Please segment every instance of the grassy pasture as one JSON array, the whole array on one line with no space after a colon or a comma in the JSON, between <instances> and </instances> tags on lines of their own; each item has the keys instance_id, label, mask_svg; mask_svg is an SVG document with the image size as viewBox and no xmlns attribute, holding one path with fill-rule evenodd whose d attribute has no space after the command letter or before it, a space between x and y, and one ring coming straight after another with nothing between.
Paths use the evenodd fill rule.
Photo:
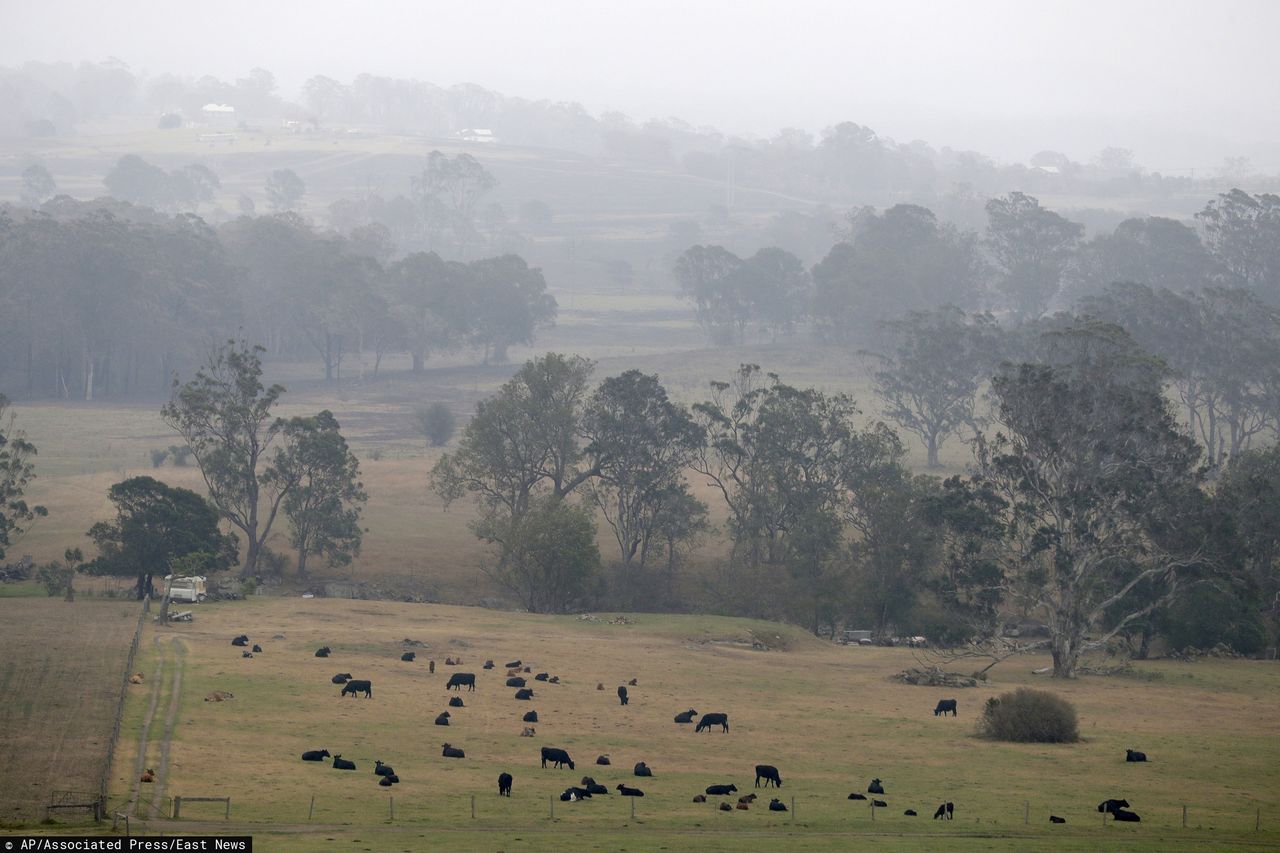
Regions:
<instances>
[{"instance_id":1,"label":"grassy pasture","mask_svg":"<svg viewBox=\"0 0 1280 853\"><path fill-rule=\"evenodd\" d=\"M1122 845L1127 849L1276 843L1280 809L1280 725L1271 711L1280 681L1274 664L1247 661L1141 664L1156 680L1096 678L1056 684L1029 673L1046 662L1035 657L1010 661L995 670L996 682L973 690L947 691L896 684L887 676L914 663L909 650L832 647L788 626L717 617L630 615L631 624L518 614L443 606L315 599L258 598L247 602L202 606L193 624L149 629L142 648L159 655L176 636L185 648L186 669L166 788L167 795L231 795L235 827L269 836L271 850L315 849L330 839L401 850L420 836L470 849L732 849L767 838L807 850L846 848L858 840L899 850L947 846L1025 849ZM1078 705L1085 742L1068 746L992 744L972 737L974 721L985 698L1024 683L1052 688ZM777 764L785 783L779 794L796 805L795 820L757 804L748 812L720 813L690 800L708 784L729 782L750 790L755 763ZM628 801L614 795L582 803L556 803L553 822L547 800L587 773L610 788L623 781L647 790L631 820ZM514 701L503 670L481 670L484 659L517 659L561 677L559 686L533 682L534 701ZM479 682L447 729L431 723L447 703L445 655L461 656ZM674 713L690 708L729 712L733 731L696 734L671 722ZM1094 806L1111 796L1128 798L1143 818L1141 825L1102 825ZM129 726L112 776L113 801L127 798L133 767ZM846 800L874 777L884 779L889 806L872 819L865 804ZM373 699L342 698L329 677L338 671L373 680ZM300 751L324 747L358 763L356 773L298 761ZM539 768L538 747L563 746L577 761L576 771ZM404 781L389 792L374 783L373 759L391 762ZM943 693L960 698L960 718L934 718L930 709ZM228 640L243 630L266 651L248 660ZM493 782L504 769L515 775L514 798L498 799ZM929 820L935 805L955 801L958 817L951 825ZM427 643L414 664L398 660L405 637ZM537 737L520 738L521 713L538 710ZM1146 766L1124 763L1125 747L1143 748L1152 758ZM194 806L187 817L211 831L222 821ZM629 707L619 707L614 688L634 676ZM439 747L445 740L466 750L466 760L443 759ZM642 759L654 769L654 779L636 780L630 767ZM136 725L146 698L132 693L128 719ZM232 702L203 703L210 690L232 691ZM1049 813L1067 816L1067 826L1049 826ZM313 649L328 644L334 656L317 660ZM1254 813L1261 808L1264 832L1253 834ZM591 764L601 752L611 755L611 768ZM1180 829L1182 803L1190 807L1189 828ZM180 825L151 823L151 831L174 832ZM1031 823L1023 826L1023 801L1029 804ZM753 638L772 647L753 651ZM469 818L473 793L479 817Z\"/></svg>"},{"instance_id":2,"label":"grassy pasture","mask_svg":"<svg viewBox=\"0 0 1280 853\"><path fill-rule=\"evenodd\" d=\"M96 792L117 705L125 662L137 620L139 604L124 601L82 600L72 603L46 598L42 597L0 598L0 717L0 823L40 821L51 790Z\"/></svg>"}]
</instances>

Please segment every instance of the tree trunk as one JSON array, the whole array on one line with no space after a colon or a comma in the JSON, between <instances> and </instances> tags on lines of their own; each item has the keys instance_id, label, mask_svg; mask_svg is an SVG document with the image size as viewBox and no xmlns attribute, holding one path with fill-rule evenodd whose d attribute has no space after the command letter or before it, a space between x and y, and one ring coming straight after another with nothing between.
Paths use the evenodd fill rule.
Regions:
<instances>
[{"instance_id":1,"label":"tree trunk","mask_svg":"<svg viewBox=\"0 0 1280 853\"><path fill-rule=\"evenodd\" d=\"M1052 637L1053 677L1058 678L1075 679L1080 653L1080 639L1072 632L1058 632Z\"/></svg>"},{"instance_id":2,"label":"tree trunk","mask_svg":"<svg viewBox=\"0 0 1280 853\"><path fill-rule=\"evenodd\" d=\"M308 576L307 571L307 566L308 550L305 548L298 548L297 565L297 570L298 576L304 578Z\"/></svg>"},{"instance_id":3,"label":"tree trunk","mask_svg":"<svg viewBox=\"0 0 1280 853\"><path fill-rule=\"evenodd\" d=\"M260 545L255 534L247 536L248 542L244 564L241 570L240 577L243 580L252 577L256 572L260 549Z\"/></svg>"},{"instance_id":4,"label":"tree trunk","mask_svg":"<svg viewBox=\"0 0 1280 853\"><path fill-rule=\"evenodd\" d=\"M931 434L926 438L927 458L927 467L933 469L941 467L938 458L938 439L936 434Z\"/></svg>"},{"instance_id":5,"label":"tree trunk","mask_svg":"<svg viewBox=\"0 0 1280 853\"><path fill-rule=\"evenodd\" d=\"M1147 660L1149 655L1150 642L1153 632L1153 628L1150 622L1148 621L1143 623L1141 633L1140 645L1135 655L1135 659L1140 660Z\"/></svg>"}]
</instances>

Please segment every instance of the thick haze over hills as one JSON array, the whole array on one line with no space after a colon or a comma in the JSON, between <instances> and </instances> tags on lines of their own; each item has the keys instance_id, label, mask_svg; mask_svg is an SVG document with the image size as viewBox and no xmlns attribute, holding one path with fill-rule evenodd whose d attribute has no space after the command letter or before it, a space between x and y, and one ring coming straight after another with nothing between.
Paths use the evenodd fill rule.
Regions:
<instances>
[{"instance_id":1,"label":"thick haze over hills","mask_svg":"<svg viewBox=\"0 0 1280 853\"><path fill-rule=\"evenodd\" d=\"M862 2L720 3L644 2L443 3L225 2L198 13L193 5L141 0L123 6L78 0L26 3L6 0L0 37L2 64L118 58L136 72L235 77L258 65L274 71L284 97L295 98L303 80L316 73L347 80L362 72L428 80L445 86L464 81L525 98L578 101L595 113L617 109L637 119L672 116L732 133L771 136L786 126L814 132L848 119L903 142L919 138L938 146L979 150L1005 161L1025 161L1038 150L1054 148L1083 163L1107 145L1128 148L1146 167L1169 174L1218 169L1225 157L1247 157L1262 172L1280 171L1280 149L1270 143L1280 129L1280 65L1271 43L1280 26L1280 4L1266 0L1101 2Z\"/></svg>"}]
</instances>

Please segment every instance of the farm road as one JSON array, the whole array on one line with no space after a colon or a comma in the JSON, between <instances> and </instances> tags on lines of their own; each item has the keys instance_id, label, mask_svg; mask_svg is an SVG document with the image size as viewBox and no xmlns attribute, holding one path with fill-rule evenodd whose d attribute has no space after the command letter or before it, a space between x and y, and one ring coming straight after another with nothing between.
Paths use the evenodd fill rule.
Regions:
<instances>
[{"instance_id":1,"label":"farm road","mask_svg":"<svg viewBox=\"0 0 1280 853\"><path fill-rule=\"evenodd\" d=\"M134 767L133 794L125 813L134 813L141 798L141 777L147 766L151 730L163 691L166 660L171 660L173 672L164 727L158 746L158 763L152 768L156 770L153 788L149 793L150 806L148 816L152 819L164 816L160 814L166 784L171 742L181 700L182 681L187 649L179 638L173 637L169 655L162 649L157 661L151 684L151 692L147 710L143 720ZM158 636L155 643L160 647L161 641Z\"/></svg>"}]
</instances>

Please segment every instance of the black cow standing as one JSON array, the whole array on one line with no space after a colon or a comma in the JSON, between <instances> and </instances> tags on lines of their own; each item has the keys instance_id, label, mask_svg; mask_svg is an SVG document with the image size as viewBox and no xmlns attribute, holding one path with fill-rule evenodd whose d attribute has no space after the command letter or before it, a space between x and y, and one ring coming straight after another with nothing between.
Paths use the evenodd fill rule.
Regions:
<instances>
[{"instance_id":1,"label":"black cow standing","mask_svg":"<svg viewBox=\"0 0 1280 853\"><path fill-rule=\"evenodd\" d=\"M764 787L768 787L771 783L776 787L780 787L782 783L778 769L774 766L768 765L755 765L756 774L755 787L761 787L760 782L762 778L766 781Z\"/></svg>"},{"instance_id":2,"label":"black cow standing","mask_svg":"<svg viewBox=\"0 0 1280 853\"><path fill-rule=\"evenodd\" d=\"M942 699L938 701L934 711L935 716L945 716L948 712L953 716L958 716L956 699Z\"/></svg>"},{"instance_id":3,"label":"black cow standing","mask_svg":"<svg viewBox=\"0 0 1280 853\"><path fill-rule=\"evenodd\" d=\"M713 725L722 725L722 732L729 732L729 727L727 714L723 713L709 713L702 716L695 728L695 732L709 731Z\"/></svg>"},{"instance_id":4,"label":"black cow standing","mask_svg":"<svg viewBox=\"0 0 1280 853\"><path fill-rule=\"evenodd\" d=\"M499 795L510 797L513 779L511 774L504 772L499 775L498 780Z\"/></svg>"},{"instance_id":5,"label":"black cow standing","mask_svg":"<svg viewBox=\"0 0 1280 853\"><path fill-rule=\"evenodd\" d=\"M446 689L457 689L460 691L462 686L467 686L469 691L475 691L475 675L472 673L464 673L458 672L452 674L446 685Z\"/></svg>"},{"instance_id":6,"label":"black cow standing","mask_svg":"<svg viewBox=\"0 0 1280 853\"><path fill-rule=\"evenodd\" d=\"M366 698L371 698L372 693L370 680L353 680L348 681L344 686L341 695L350 695L354 697L358 693L363 693Z\"/></svg>"},{"instance_id":7,"label":"black cow standing","mask_svg":"<svg viewBox=\"0 0 1280 853\"><path fill-rule=\"evenodd\" d=\"M626 686L618 686L617 693L621 705L625 707L628 703L628 692Z\"/></svg>"}]
</instances>

